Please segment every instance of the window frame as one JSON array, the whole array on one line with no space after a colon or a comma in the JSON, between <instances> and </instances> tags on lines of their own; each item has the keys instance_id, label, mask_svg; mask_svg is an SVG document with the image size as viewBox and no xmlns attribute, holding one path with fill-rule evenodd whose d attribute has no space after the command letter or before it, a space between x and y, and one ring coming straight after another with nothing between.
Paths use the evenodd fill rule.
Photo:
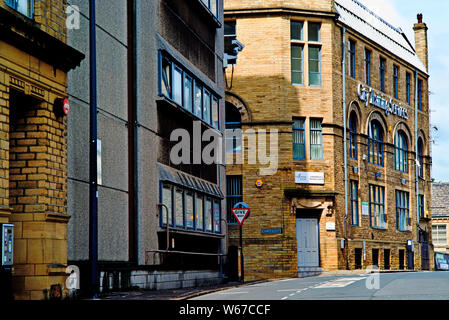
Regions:
<instances>
[{"instance_id":1,"label":"window frame","mask_svg":"<svg viewBox=\"0 0 449 320\"><path fill-rule=\"evenodd\" d=\"M321 118L310 118L309 121L309 131L310 137L309 135L310 141L310 151L310 160L323 160L324 158L323 145L323 134L322 125L323 119ZM312 148L314 146L319 146L320 152L320 157L316 159L313 155ZM312 136L314 132L318 133L318 136L320 140L320 144L312 143ZM312 121L318 121L319 123L319 128L312 128Z\"/></svg>"},{"instance_id":2,"label":"window frame","mask_svg":"<svg viewBox=\"0 0 449 320\"><path fill-rule=\"evenodd\" d=\"M321 58L321 46L319 45L308 45L308 71L309 77L308 81L309 81L308 85L311 87L321 87L322 83L322 79ZM311 57L310 50L315 48L318 50L318 59L312 59ZM310 66L312 61L316 61L318 66L318 71L316 72L312 72ZM311 75L318 75L319 77L319 83L315 84L311 84Z\"/></svg>"},{"instance_id":3,"label":"window frame","mask_svg":"<svg viewBox=\"0 0 449 320\"><path fill-rule=\"evenodd\" d=\"M418 89L417 87L418 95L418 110L422 111L423 110L423 106L422 91L423 81L422 79L418 79L418 85L417 83Z\"/></svg>"},{"instance_id":4,"label":"window frame","mask_svg":"<svg viewBox=\"0 0 449 320\"><path fill-rule=\"evenodd\" d=\"M349 157L352 159L357 160L358 158L357 134L357 116L356 114L353 110L350 114L349 119L349 141Z\"/></svg>"},{"instance_id":5,"label":"window frame","mask_svg":"<svg viewBox=\"0 0 449 320\"><path fill-rule=\"evenodd\" d=\"M397 65L393 65L393 96L395 99L399 99L399 74L400 70L398 66Z\"/></svg>"},{"instance_id":6,"label":"window frame","mask_svg":"<svg viewBox=\"0 0 449 320\"><path fill-rule=\"evenodd\" d=\"M396 226L397 230L403 232L407 232L411 231L410 205L409 196L409 192L404 191L400 190L395 190L396 216Z\"/></svg>"},{"instance_id":7,"label":"window frame","mask_svg":"<svg viewBox=\"0 0 449 320\"><path fill-rule=\"evenodd\" d=\"M348 41L348 52L349 58L348 56L349 62L349 76L355 79L356 77L356 43L354 40L350 39Z\"/></svg>"},{"instance_id":8,"label":"window frame","mask_svg":"<svg viewBox=\"0 0 449 320\"><path fill-rule=\"evenodd\" d=\"M358 181L354 180L350 180L350 200L351 220L351 225L354 226L360 226L359 207L358 183Z\"/></svg>"},{"instance_id":9,"label":"window frame","mask_svg":"<svg viewBox=\"0 0 449 320\"><path fill-rule=\"evenodd\" d=\"M369 163L380 167L384 167L384 144L383 140L384 136L384 131L382 126L378 120L372 119L369 124L368 143L368 161ZM378 130L378 137L374 136L373 126L375 123ZM376 149L376 154L373 153ZM379 139L379 135L381 136Z\"/></svg>"},{"instance_id":10,"label":"window frame","mask_svg":"<svg viewBox=\"0 0 449 320\"><path fill-rule=\"evenodd\" d=\"M420 164L418 172L418 176L419 178L423 178L424 176L424 144L422 138L420 138L422 137L418 138L418 163Z\"/></svg>"},{"instance_id":11,"label":"window frame","mask_svg":"<svg viewBox=\"0 0 449 320\"><path fill-rule=\"evenodd\" d=\"M292 145L293 159L296 160L306 160L307 155L306 146L306 127L305 129L306 118L300 117L296 118L293 118L292 131ZM304 155L303 157L295 156L295 145L298 146L302 146ZM295 131L300 137L302 132L303 142L304 143L296 142L295 142ZM295 121L302 121L302 127L300 126L295 126Z\"/></svg>"},{"instance_id":12,"label":"window frame","mask_svg":"<svg viewBox=\"0 0 449 320\"><path fill-rule=\"evenodd\" d=\"M395 170L400 172L407 173L409 172L408 155L408 143L407 134L402 130L397 130L394 140Z\"/></svg>"},{"instance_id":13,"label":"window frame","mask_svg":"<svg viewBox=\"0 0 449 320\"><path fill-rule=\"evenodd\" d=\"M432 227L432 241L434 245L441 246L448 246L447 231L447 224L433 224ZM444 229L444 235L445 233L444 242L440 241L442 237L439 235L443 232L442 230L440 231L439 229Z\"/></svg>"},{"instance_id":14,"label":"window frame","mask_svg":"<svg viewBox=\"0 0 449 320\"><path fill-rule=\"evenodd\" d=\"M243 201L243 175L226 175L226 185L227 191L226 195L227 217L227 225L238 225L238 223L231 211L231 208L236 204ZM234 179L234 181L230 180Z\"/></svg>"},{"instance_id":15,"label":"window frame","mask_svg":"<svg viewBox=\"0 0 449 320\"><path fill-rule=\"evenodd\" d=\"M364 58L365 64L365 83L369 86L371 86L371 63L372 51L367 48L365 48L365 60Z\"/></svg>"},{"instance_id":16,"label":"window frame","mask_svg":"<svg viewBox=\"0 0 449 320\"><path fill-rule=\"evenodd\" d=\"M293 85L300 86L304 86L304 45L302 44L295 43L291 43L291 84ZM301 54L299 58L297 57L293 57L293 48L296 47L300 49ZM294 80L293 74L296 73L301 74L301 82L294 82L293 78ZM293 69L293 64L294 60L298 60L301 68L299 72L297 69Z\"/></svg>"},{"instance_id":17,"label":"window frame","mask_svg":"<svg viewBox=\"0 0 449 320\"><path fill-rule=\"evenodd\" d=\"M34 20L35 8L35 1L33 0L24 0L28 3L27 4L28 13L23 12L19 10L19 1L21 0L5 0L4 2L6 5L22 15L28 18L29 19Z\"/></svg>"},{"instance_id":18,"label":"window frame","mask_svg":"<svg viewBox=\"0 0 449 320\"><path fill-rule=\"evenodd\" d=\"M423 194L419 194L418 197L418 208L419 216L422 218L426 217L425 216L425 199Z\"/></svg>"},{"instance_id":19,"label":"window frame","mask_svg":"<svg viewBox=\"0 0 449 320\"><path fill-rule=\"evenodd\" d=\"M369 184L369 201L370 223L370 227L374 229L380 229L384 230L387 229L386 225L385 202L385 187L383 186ZM382 222L380 224L373 225L374 217ZM378 209L377 212L373 212L373 207ZM375 195L375 199L372 198L373 193Z\"/></svg>"},{"instance_id":20,"label":"window frame","mask_svg":"<svg viewBox=\"0 0 449 320\"><path fill-rule=\"evenodd\" d=\"M406 73L406 102L409 106L411 103L411 73L407 72Z\"/></svg>"},{"instance_id":21,"label":"window frame","mask_svg":"<svg viewBox=\"0 0 449 320\"><path fill-rule=\"evenodd\" d=\"M386 59L382 57L379 57L379 90L384 93L387 93L385 92L386 68Z\"/></svg>"}]
</instances>

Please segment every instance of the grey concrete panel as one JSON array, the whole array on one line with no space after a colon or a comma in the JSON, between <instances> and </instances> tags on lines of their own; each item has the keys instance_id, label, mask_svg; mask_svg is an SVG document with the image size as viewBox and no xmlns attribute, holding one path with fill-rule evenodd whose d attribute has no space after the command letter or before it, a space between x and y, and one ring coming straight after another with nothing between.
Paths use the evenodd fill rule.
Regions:
<instances>
[{"instance_id":1,"label":"grey concrete panel","mask_svg":"<svg viewBox=\"0 0 449 320\"><path fill-rule=\"evenodd\" d=\"M85 0L67 0L67 3L70 5L74 5L78 6L81 14L87 17L89 17L89 1Z\"/></svg>"},{"instance_id":2,"label":"grey concrete panel","mask_svg":"<svg viewBox=\"0 0 449 320\"><path fill-rule=\"evenodd\" d=\"M125 45L127 44L127 1L119 0L96 0L96 24L106 31L111 34Z\"/></svg>"},{"instance_id":3,"label":"grey concrete panel","mask_svg":"<svg viewBox=\"0 0 449 320\"><path fill-rule=\"evenodd\" d=\"M89 179L89 121L89 106L75 99L70 99L71 107L67 122L68 126L68 177L77 179L78 180L88 181Z\"/></svg>"},{"instance_id":4,"label":"grey concrete panel","mask_svg":"<svg viewBox=\"0 0 449 320\"><path fill-rule=\"evenodd\" d=\"M127 119L127 49L120 43L116 41L103 31L97 28L97 64L99 67L97 68L98 92L98 107L122 119Z\"/></svg>"},{"instance_id":5,"label":"grey concrete panel","mask_svg":"<svg viewBox=\"0 0 449 320\"><path fill-rule=\"evenodd\" d=\"M100 113L98 116L98 138L101 139L101 151L102 157L101 161L102 185L125 191L128 191L128 129L125 123L119 120Z\"/></svg>"},{"instance_id":6,"label":"grey concrete panel","mask_svg":"<svg viewBox=\"0 0 449 320\"><path fill-rule=\"evenodd\" d=\"M83 183L68 179L68 213L71 217L68 224L68 260L88 260L89 256L89 187L87 183Z\"/></svg>"},{"instance_id":7,"label":"grey concrete panel","mask_svg":"<svg viewBox=\"0 0 449 320\"><path fill-rule=\"evenodd\" d=\"M127 193L101 187L99 187L98 218L98 222L99 260L106 261L128 261L128 195Z\"/></svg>"}]
</instances>

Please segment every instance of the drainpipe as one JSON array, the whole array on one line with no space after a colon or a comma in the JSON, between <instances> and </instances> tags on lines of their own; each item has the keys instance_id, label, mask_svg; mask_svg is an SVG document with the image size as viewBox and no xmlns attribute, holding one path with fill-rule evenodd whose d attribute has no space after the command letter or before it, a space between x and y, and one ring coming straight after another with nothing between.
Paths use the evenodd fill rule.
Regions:
<instances>
[{"instance_id":1,"label":"drainpipe","mask_svg":"<svg viewBox=\"0 0 449 320\"><path fill-rule=\"evenodd\" d=\"M419 201L419 173L418 150L418 83L418 73L416 69L414 74L415 80L415 174L416 196L416 215L417 219L416 223L417 237L417 245L420 241L419 236L419 205L418 207Z\"/></svg>"},{"instance_id":2,"label":"drainpipe","mask_svg":"<svg viewBox=\"0 0 449 320\"><path fill-rule=\"evenodd\" d=\"M96 62L96 31L95 0L90 0L89 4L90 32L89 36L90 40L90 128L89 176L90 180L89 187L89 250L90 291L89 294L96 299L99 288L98 250L98 192L97 169L97 85Z\"/></svg>"},{"instance_id":3,"label":"drainpipe","mask_svg":"<svg viewBox=\"0 0 449 320\"><path fill-rule=\"evenodd\" d=\"M348 175L347 152L347 128L346 105L346 68L345 57L346 53L345 48L345 35L346 31L344 26L342 26L342 96L343 116L344 150L344 177L345 199L345 208L344 227L344 231L345 251L347 252L347 230L348 208ZM346 267L348 270L348 258L346 253L345 257L346 263Z\"/></svg>"}]
</instances>

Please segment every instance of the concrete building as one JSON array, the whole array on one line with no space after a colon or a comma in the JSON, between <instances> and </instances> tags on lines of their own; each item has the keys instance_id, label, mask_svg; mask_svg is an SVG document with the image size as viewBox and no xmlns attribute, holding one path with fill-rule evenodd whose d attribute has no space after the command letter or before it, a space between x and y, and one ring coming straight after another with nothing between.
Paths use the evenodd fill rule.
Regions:
<instances>
[{"instance_id":1,"label":"concrete building","mask_svg":"<svg viewBox=\"0 0 449 320\"><path fill-rule=\"evenodd\" d=\"M449 183L432 183L432 200L431 207L432 229L432 240L434 247L434 252L449 253L449 236L448 232L449 228Z\"/></svg>"},{"instance_id":2,"label":"concrete building","mask_svg":"<svg viewBox=\"0 0 449 320\"><path fill-rule=\"evenodd\" d=\"M401 29L395 27L355 0L338 0L290 1L274 0L254 1L226 0L224 4L225 20L225 39L238 39L246 48L239 54L237 64L226 71L226 128L242 128L244 145L238 146L238 138L228 138L233 145L227 148L228 211L230 246L238 246L238 230L228 210L237 201L245 201L251 208L251 216L243 223L243 244L245 280L313 274L325 270L365 268L372 265L385 269L428 269L433 267L430 222L423 213L430 208L430 183L429 122L427 28L420 15L414 27L416 48L412 46ZM248 161L255 151L245 142L256 138L264 146L269 146L272 141L279 146L271 154L277 161L278 166L274 174L264 175L258 170L269 165ZM263 132L275 129L279 133L267 141ZM236 159L242 156L244 161L239 163Z\"/></svg>"},{"instance_id":3,"label":"concrete building","mask_svg":"<svg viewBox=\"0 0 449 320\"><path fill-rule=\"evenodd\" d=\"M220 136L224 127L223 52L222 1L188 0L160 0L156 1L138 0L97 0L96 14L97 36L98 115L99 157L101 161L99 187L99 255L102 290L135 286L150 289L156 289L192 286L207 282L221 282L220 265L226 252L225 223L220 219L225 179L224 166L216 164L206 165L192 161L195 151L189 151L190 162L178 163L171 158L170 152L176 141L169 140L174 129L185 129L191 136L198 133L201 145L201 133L208 129ZM72 109L68 122L68 212L71 217L69 225L69 263L80 267L81 279L86 275L89 257L89 98L89 66L87 58L79 69L69 74L69 92ZM81 12L81 29L68 32L68 42L87 55L89 51L89 20L88 1L68 0L70 4L78 5ZM166 207L170 212L170 227L167 233ZM82 279L81 288L87 288Z\"/></svg>"},{"instance_id":4,"label":"concrete building","mask_svg":"<svg viewBox=\"0 0 449 320\"><path fill-rule=\"evenodd\" d=\"M67 119L63 111L63 101L67 96L67 72L79 65L84 56L67 44L63 1L55 0L45 1L41 0L25 1L8 0L0 2L0 156L0 223L10 223L14 225L12 284L12 292L15 299L24 300L57 297L67 293L64 289L66 276L67 254L67 224L70 217L67 212ZM3 282L0 286L0 293L3 297L3 290L9 290ZM4 272L3 261L0 265L0 273Z\"/></svg>"}]
</instances>

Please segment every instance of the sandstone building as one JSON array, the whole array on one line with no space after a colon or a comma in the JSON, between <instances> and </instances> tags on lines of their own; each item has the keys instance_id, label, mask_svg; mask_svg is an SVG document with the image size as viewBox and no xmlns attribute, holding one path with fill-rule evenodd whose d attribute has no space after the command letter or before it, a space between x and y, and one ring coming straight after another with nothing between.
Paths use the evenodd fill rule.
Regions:
<instances>
[{"instance_id":1,"label":"sandstone building","mask_svg":"<svg viewBox=\"0 0 449 320\"><path fill-rule=\"evenodd\" d=\"M432 240L434 247L434 252L449 253L449 235L448 231L449 227L449 183L432 183L432 198L431 202L432 222Z\"/></svg>"},{"instance_id":2,"label":"sandstone building","mask_svg":"<svg viewBox=\"0 0 449 320\"><path fill-rule=\"evenodd\" d=\"M386 21L355 0L338 0L292 1L274 0L254 1L226 0L224 4L225 20L225 42L236 38L245 46L235 65L226 71L226 125L228 129L242 128L243 136L242 146L237 138L231 137L227 146L227 188L229 233L231 248L238 245L238 229L229 210L236 202L245 201L251 208L250 217L243 223L243 245L245 280L317 273L322 270L355 269L376 265L383 269L428 269L433 267L430 221L425 213L430 209L430 183L429 122L427 28L420 15L414 27L416 48L412 45L401 30ZM277 129L277 171L271 175L262 175L259 169L267 164L249 162L252 151L247 142L256 136L263 146L270 146L271 140L259 130Z\"/></svg>"}]
</instances>

